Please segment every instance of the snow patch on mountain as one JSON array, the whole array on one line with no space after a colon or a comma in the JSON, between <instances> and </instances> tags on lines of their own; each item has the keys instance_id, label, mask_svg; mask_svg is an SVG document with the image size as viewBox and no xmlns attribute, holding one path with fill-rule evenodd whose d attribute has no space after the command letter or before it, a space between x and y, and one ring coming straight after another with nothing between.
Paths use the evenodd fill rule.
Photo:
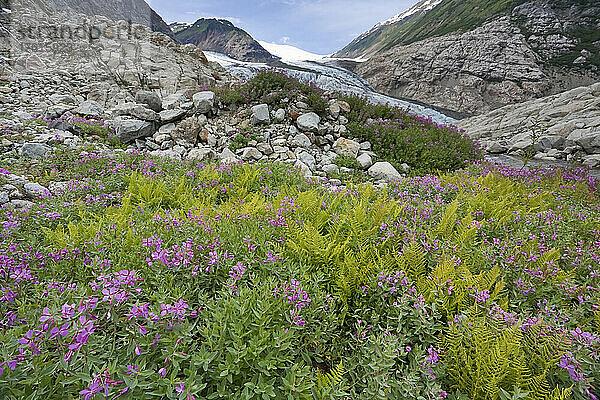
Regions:
<instances>
[{"instance_id":1,"label":"snow patch on mountain","mask_svg":"<svg viewBox=\"0 0 600 400\"><path fill-rule=\"evenodd\" d=\"M394 16L388 20L377 23L373 28L359 36L358 40L368 36L375 31L386 25L391 25L401 21L415 14L422 12L426 12L432 9L445 0L423 0L406 10L401 13Z\"/></svg>"},{"instance_id":2,"label":"snow patch on mountain","mask_svg":"<svg viewBox=\"0 0 600 400\"><path fill-rule=\"evenodd\" d=\"M271 43L258 40L259 44L269 52L274 55L280 58L284 61L316 61L328 57L328 55L321 55L312 53L287 44L279 44Z\"/></svg>"},{"instance_id":3,"label":"snow patch on mountain","mask_svg":"<svg viewBox=\"0 0 600 400\"><path fill-rule=\"evenodd\" d=\"M429 11L442 2L444 0L425 0L418 3L414 6L403 12L385 21L379 23L373 28L377 28L385 25L389 25L401 21L406 18L417 13Z\"/></svg>"}]
</instances>

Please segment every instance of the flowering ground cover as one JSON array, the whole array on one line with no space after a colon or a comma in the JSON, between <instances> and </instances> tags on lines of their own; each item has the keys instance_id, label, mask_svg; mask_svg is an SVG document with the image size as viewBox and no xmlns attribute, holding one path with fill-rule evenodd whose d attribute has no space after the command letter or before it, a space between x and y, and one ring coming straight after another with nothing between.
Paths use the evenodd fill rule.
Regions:
<instances>
[{"instance_id":1,"label":"flowering ground cover","mask_svg":"<svg viewBox=\"0 0 600 400\"><path fill-rule=\"evenodd\" d=\"M381 190L365 183L338 189L307 181L284 164L222 165L154 159L143 154L106 157L90 152L57 152L27 171L46 185L52 181L55 195L42 198L31 211L0 209L0 397L8 399L152 399L444 399L596 399L600 391L600 296L600 209L597 184L584 170L549 170L521 171L481 163L453 173L402 178ZM0 182L23 167L14 163L0 168Z\"/></svg>"}]
</instances>

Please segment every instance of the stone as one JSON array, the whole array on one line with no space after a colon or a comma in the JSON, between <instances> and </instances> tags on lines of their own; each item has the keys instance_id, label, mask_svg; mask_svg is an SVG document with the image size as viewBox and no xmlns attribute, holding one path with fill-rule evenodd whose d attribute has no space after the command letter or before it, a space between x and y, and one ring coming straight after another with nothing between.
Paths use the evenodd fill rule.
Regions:
<instances>
[{"instance_id":1,"label":"stone","mask_svg":"<svg viewBox=\"0 0 600 400\"><path fill-rule=\"evenodd\" d=\"M15 174L9 174L8 176L4 176L8 184L13 185L24 185L29 182L24 176L20 176Z\"/></svg>"},{"instance_id":2,"label":"stone","mask_svg":"<svg viewBox=\"0 0 600 400\"><path fill-rule=\"evenodd\" d=\"M294 167L298 169L301 175L305 177L310 177L312 176L312 172L310 168L300 160L296 160L295 164L294 162Z\"/></svg>"},{"instance_id":3,"label":"stone","mask_svg":"<svg viewBox=\"0 0 600 400\"><path fill-rule=\"evenodd\" d=\"M50 196L51 194L49 190L41 185L37 183L32 183L30 182L25 184L23 188L27 196L28 196L32 198L42 198Z\"/></svg>"},{"instance_id":4,"label":"stone","mask_svg":"<svg viewBox=\"0 0 600 400\"><path fill-rule=\"evenodd\" d=\"M313 132L317 130L321 119L316 113L311 112L311 113L304 114L298 117L298 119L296 120L298 128L303 131Z\"/></svg>"},{"instance_id":5,"label":"stone","mask_svg":"<svg viewBox=\"0 0 600 400\"><path fill-rule=\"evenodd\" d=\"M360 143L356 142L356 141L340 137L334 144L332 148L334 152L335 152L339 155L355 158L357 157L360 149Z\"/></svg>"},{"instance_id":6,"label":"stone","mask_svg":"<svg viewBox=\"0 0 600 400\"><path fill-rule=\"evenodd\" d=\"M549 136L543 136L538 139L535 146L536 151L545 151L551 149L559 149L564 147L565 139L563 136L557 135L553 135Z\"/></svg>"},{"instance_id":7,"label":"stone","mask_svg":"<svg viewBox=\"0 0 600 400\"><path fill-rule=\"evenodd\" d=\"M52 149L45 144L35 143L28 142L24 144L21 150L21 154L25 157L34 159L38 159L43 157L47 153Z\"/></svg>"},{"instance_id":8,"label":"stone","mask_svg":"<svg viewBox=\"0 0 600 400\"><path fill-rule=\"evenodd\" d=\"M239 159L229 148L225 148L218 156L218 159L223 163L229 164L231 163L235 163L239 161Z\"/></svg>"},{"instance_id":9,"label":"stone","mask_svg":"<svg viewBox=\"0 0 600 400\"><path fill-rule=\"evenodd\" d=\"M594 167L592 168L599 167L600 165L600 154L596 154L592 155L584 156L583 159L582 163L587 166Z\"/></svg>"},{"instance_id":10,"label":"stone","mask_svg":"<svg viewBox=\"0 0 600 400\"><path fill-rule=\"evenodd\" d=\"M202 130L202 126L198 118L192 116L185 119L178 124L176 128L171 133L172 138L176 140L183 140L189 143L195 144L198 140L200 133ZM206 140L203 141L206 142Z\"/></svg>"},{"instance_id":11,"label":"stone","mask_svg":"<svg viewBox=\"0 0 600 400\"><path fill-rule=\"evenodd\" d=\"M169 135L176 129L176 125L173 123L169 123L164 125L163 125L159 128L158 133L163 134Z\"/></svg>"},{"instance_id":12,"label":"stone","mask_svg":"<svg viewBox=\"0 0 600 400\"><path fill-rule=\"evenodd\" d=\"M10 204L14 206L16 209L23 210L31 210L35 205L36 204L32 202L27 200L11 200Z\"/></svg>"},{"instance_id":13,"label":"stone","mask_svg":"<svg viewBox=\"0 0 600 400\"><path fill-rule=\"evenodd\" d=\"M600 152L600 131L591 131L580 136L580 137L574 142L580 146L589 154Z\"/></svg>"},{"instance_id":14,"label":"stone","mask_svg":"<svg viewBox=\"0 0 600 400\"><path fill-rule=\"evenodd\" d=\"M263 155L259 150L253 147L247 147L243 149L242 150L242 160L246 161L250 161L254 160L257 161L261 159Z\"/></svg>"},{"instance_id":15,"label":"stone","mask_svg":"<svg viewBox=\"0 0 600 400\"><path fill-rule=\"evenodd\" d=\"M186 115L186 111L178 108L176 109L170 109L164 110L159 113L162 123L168 123L177 121L181 119Z\"/></svg>"},{"instance_id":16,"label":"stone","mask_svg":"<svg viewBox=\"0 0 600 400\"><path fill-rule=\"evenodd\" d=\"M166 97L162 102L162 106L163 110L175 109L180 107L180 106L188 101L187 97L182 93L181 92L177 92Z\"/></svg>"},{"instance_id":17,"label":"stone","mask_svg":"<svg viewBox=\"0 0 600 400\"><path fill-rule=\"evenodd\" d=\"M311 142L309 138L303 133L299 133L299 134L294 137L294 138L290 140L290 145L296 147L304 148L308 148L311 146Z\"/></svg>"},{"instance_id":18,"label":"stone","mask_svg":"<svg viewBox=\"0 0 600 400\"><path fill-rule=\"evenodd\" d=\"M196 112L202 114L206 114L210 112L214 106L215 98L215 93L211 91L204 91L193 94L192 98Z\"/></svg>"},{"instance_id":19,"label":"stone","mask_svg":"<svg viewBox=\"0 0 600 400\"><path fill-rule=\"evenodd\" d=\"M3 205L9 202L10 202L10 198L8 193L3 191L0 191L0 205Z\"/></svg>"},{"instance_id":20,"label":"stone","mask_svg":"<svg viewBox=\"0 0 600 400\"><path fill-rule=\"evenodd\" d=\"M486 149L487 152L491 154L498 154L505 153L508 149L507 147L497 142L493 142L489 143Z\"/></svg>"},{"instance_id":21,"label":"stone","mask_svg":"<svg viewBox=\"0 0 600 400\"><path fill-rule=\"evenodd\" d=\"M316 164L316 160L314 156L307 152L301 152L297 157L298 161L299 160L306 165L312 170L315 170Z\"/></svg>"},{"instance_id":22,"label":"stone","mask_svg":"<svg viewBox=\"0 0 600 400\"><path fill-rule=\"evenodd\" d=\"M104 107L95 101L89 100L83 102L75 109L75 113L86 116L102 116L104 113Z\"/></svg>"},{"instance_id":23,"label":"stone","mask_svg":"<svg viewBox=\"0 0 600 400\"><path fill-rule=\"evenodd\" d=\"M145 90L141 90L136 93L136 98L135 96L136 103L143 104L153 111L157 113L162 111L162 101L160 97L157 93L150 91Z\"/></svg>"},{"instance_id":24,"label":"stone","mask_svg":"<svg viewBox=\"0 0 600 400\"><path fill-rule=\"evenodd\" d=\"M216 158L216 154L214 150L209 147L203 147L199 148L194 148L190 150L187 156L188 159L194 159L198 161L211 160Z\"/></svg>"},{"instance_id":25,"label":"stone","mask_svg":"<svg viewBox=\"0 0 600 400\"><path fill-rule=\"evenodd\" d=\"M57 119L67 112L73 110L74 106L60 103L62 104L60 104L52 105L47 108L45 114L46 118L53 119Z\"/></svg>"},{"instance_id":26,"label":"stone","mask_svg":"<svg viewBox=\"0 0 600 400\"><path fill-rule=\"evenodd\" d=\"M252 115L251 119L253 124L257 125L262 124L270 124L270 119L269 108L267 104L260 104L252 107L251 109Z\"/></svg>"},{"instance_id":27,"label":"stone","mask_svg":"<svg viewBox=\"0 0 600 400\"><path fill-rule=\"evenodd\" d=\"M113 117L122 116L129 116L133 117L137 119L148 121L158 121L161 119L160 115L156 112L146 107L142 104L130 103L123 103L114 107L111 111Z\"/></svg>"},{"instance_id":28,"label":"stone","mask_svg":"<svg viewBox=\"0 0 600 400\"><path fill-rule=\"evenodd\" d=\"M368 170L368 174L373 178L379 180L397 180L402 178L401 174L388 162L378 162L371 166Z\"/></svg>"},{"instance_id":29,"label":"stone","mask_svg":"<svg viewBox=\"0 0 600 400\"><path fill-rule=\"evenodd\" d=\"M154 123L146 121L131 119L124 119L114 121L115 132L115 136L122 142L127 144L137 139L152 136L155 132L155 128Z\"/></svg>"},{"instance_id":30,"label":"stone","mask_svg":"<svg viewBox=\"0 0 600 400\"><path fill-rule=\"evenodd\" d=\"M263 142L256 144L257 151L258 150L265 155L269 155L273 153L273 149L270 144Z\"/></svg>"},{"instance_id":31,"label":"stone","mask_svg":"<svg viewBox=\"0 0 600 400\"><path fill-rule=\"evenodd\" d=\"M372 157L368 154L365 153L365 154L360 155L357 159L358 162L362 169L366 169L370 168L373 164Z\"/></svg>"},{"instance_id":32,"label":"stone","mask_svg":"<svg viewBox=\"0 0 600 400\"><path fill-rule=\"evenodd\" d=\"M159 145L171 139L170 135L164 134L159 134L154 136L154 141Z\"/></svg>"},{"instance_id":33,"label":"stone","mask_svg":"<svg viewBox=\"0 0 600 400\"><path fill-rule=\"evenodd\" d=\"M282 122L285 118L286 113L284 109L282 108L280 108L275 112L274 119L277 122Z\"/></svg>"},{"instance_id":34,"label":"stone","mask_svg":"<svg viewBox=\"0 0 600 400\"><path fill-rule=\"evenodd\" d=\"M333 164L325 164L322 168L322 170L328 174L335 173L339 172L339 168L337 165Z\"/></svg>"},{"instance_id":35,"label":"stone","mask_svg":"<svg viewBox=\"0 0 600 400\"><path fill-rule=\"evenodd\" d=\"M351 109L350 105L346 101L338 100L336 103L343 112L348 113L352 110Z\"/></svg>"},{"instance_id":36,"label":"stone","mask_svg":"<svg viewBox=\"0 0 600 400\"><path fill-rule=\"evenodd\" d=\"M329 111L335 120L336 119L339 117L341 109L339 105L340 104L334 103L329 106Z\"/></svg>"},{"instance_id":37,"label":"stone","mask_svg":"<svg viewBox=\"0 0 600 400\"><path fill-rule=\"evenodd\" d=\"M49 100L54 103L60 103L73 105L77 104L77 102L74 96L70 95L63 95L55 93L48 97Z\"/></svg>"}]
</instances>

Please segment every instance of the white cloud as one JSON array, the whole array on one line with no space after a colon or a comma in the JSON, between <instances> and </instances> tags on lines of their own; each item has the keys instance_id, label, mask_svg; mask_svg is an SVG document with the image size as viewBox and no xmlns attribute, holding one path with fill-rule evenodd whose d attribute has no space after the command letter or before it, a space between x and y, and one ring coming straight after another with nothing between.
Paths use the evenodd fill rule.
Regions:
<instances>
[{"instance_id":1,"label":"white cloud","mask_svg":"<svg viewBox=\"0 0 600 400\"><path fill-rule=\"evenodd\" d=\"M290 41L291 40L290 37L286 36L284 36L280 38L279 42L283 44L288 44Z\"/></svg>"}]
</instances>

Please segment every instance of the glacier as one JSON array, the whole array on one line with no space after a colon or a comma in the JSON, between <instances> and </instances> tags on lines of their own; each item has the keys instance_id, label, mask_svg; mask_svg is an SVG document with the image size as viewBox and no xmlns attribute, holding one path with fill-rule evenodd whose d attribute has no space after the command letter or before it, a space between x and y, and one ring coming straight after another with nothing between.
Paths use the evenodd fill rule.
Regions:
<instances>
[{"instance_id":1,"label":"glacier","mask_svg":"<svg viewBox=\"0 0 600 400\"><path fill-rule=\"evenodd\" d=\"M283 60L277 63L276 68L304 82L311 82L324 90L333 91L349 94L356 94L364 97L374 104L386 104L406 109L409 113L428 118L439 124L447 125L454 124L456 120L432 108L384 95L375 91L368 82L352 72L336 64L338 60L333 58L323 58L314 60ZM205 55L209 61L216 62L226 69L232 75L243 80L248 80L262 70L274 67L268 64L238 61L223 54L206 51Z\"/></svg>"}]
</instances>

